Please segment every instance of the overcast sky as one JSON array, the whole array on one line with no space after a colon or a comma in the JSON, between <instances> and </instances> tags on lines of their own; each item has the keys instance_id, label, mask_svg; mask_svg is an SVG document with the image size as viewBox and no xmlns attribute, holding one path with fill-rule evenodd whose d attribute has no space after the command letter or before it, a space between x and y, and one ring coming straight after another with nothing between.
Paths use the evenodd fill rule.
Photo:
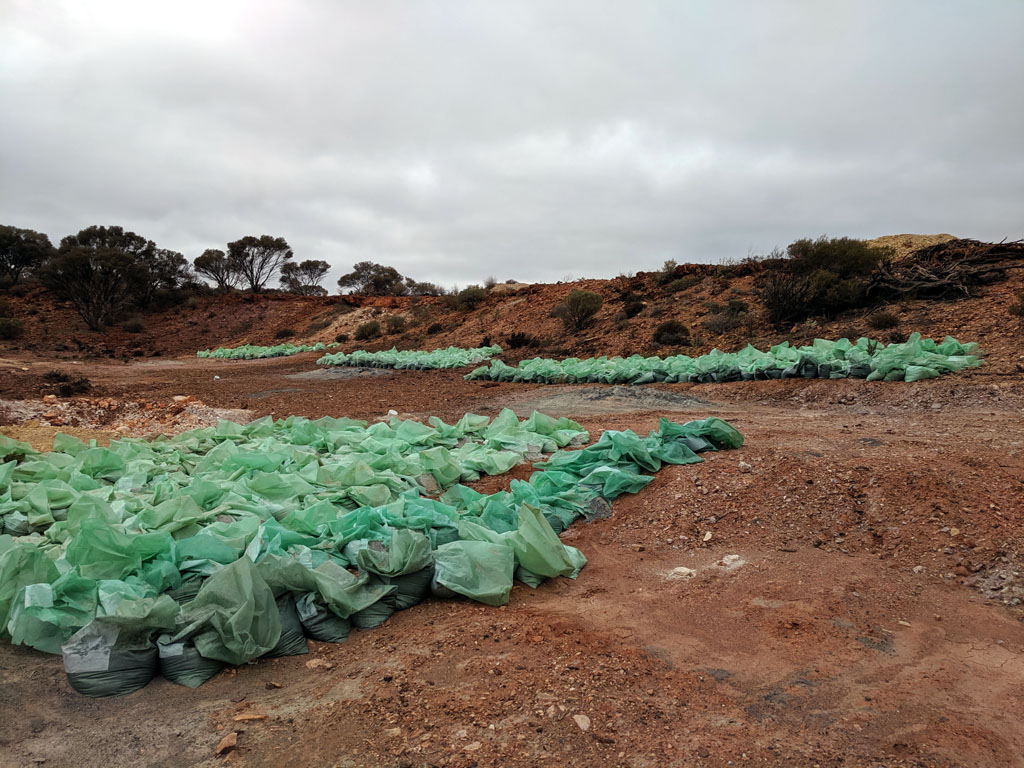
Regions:
<instances>
[{"instance_id":1,"label":"overcast sky","mask_svg":"<svg viewBox=\"0 0 1024 768\"><path fill-rule=\"evenodd\" d=\"M53 241L91 224L120 224L192 258L248 233L284 236L300 259L323 258L333 265L330 282L360 259L389 264L418 279L465 285L485 278L554 281L570 275L602 277L658 267L665 260L716 261L769 250L803 236L948 232L987 240L1024 237L1024 4L1021 0L804 2L651 0L405 0L262 0L0 0L0 222L47 232Z\"/></svg>"}]
</instances>

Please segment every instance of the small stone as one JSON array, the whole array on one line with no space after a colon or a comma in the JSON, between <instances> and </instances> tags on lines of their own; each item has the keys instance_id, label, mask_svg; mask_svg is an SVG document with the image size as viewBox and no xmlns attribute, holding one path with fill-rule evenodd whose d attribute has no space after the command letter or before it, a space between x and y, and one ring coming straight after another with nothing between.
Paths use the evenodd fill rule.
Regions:
<instances>
[{"instance_id":1,"label":"small stone","mask_svg":"<svg viewBox=\"0 0 1024 768\"><path fill-rule=\"evenodd\" d=\"M924 572L925 568L923 565L917 565L912 569L915 574L919 574L923 572Z\"/></svg>"},{"instance_id":2,"label":"small stone","mask_svg":"<svg viewBox=\"0 0 1024 768\"><path fill-rule=\"evenodd\" d=\"M314 658L305 663L306 668L311 670L322 669L330 670L334 667L333 663L327 661L321 658Z\"/></svg>"},{"instance_id":3,"label":"small stone","mask_svg":"<svg viewBox=\"0 0 1024 768\"><path fill-rule=\"evenodd\" d=\"M390 737L397 737L401 735L401 728L396 727L394 728L384 729L383 734Z\"/></svg>"},{"instance_id":4,"label":"small stone","mask_svg":"<svg viewBox=\"0 0 1024 768\"><path fill-rule=\"evenodd\" d=\"M482 743L479 741L474 741L464 747L464 750L471 752L479 750L482 746Z\"/></svg>"},{"instance_id":5,"label":"small stone","mask_svg":"<svg viewBox=\"0 0 1024 768\"><path fill-rule=\"evenodd\" d=\"M589 730L591 723L590 719L587 715L581 714L577 714L572 717L581 731L585 732Z\"/></svg>"},{"instance_id":6,"label":"small stone","mask_svg":"<svg viewBox=\"0 0 1024 768\"><path fill-rule=\"evenodd\" d=\"M707 531L702 538L702 541L707 542L711 540L713 536L713 534L711 531Z\"/></svg>"},{"instance_id":7,"label":"small stone","mask_svg":"<svg viewBox=\"0 0 1024 768\"><path fill-rule=\"evenodd\" d=\"M231 732L224 736L221 740L216 748L215 754L219 756L233 750L237 745L238 732Z\"/></svg>"},{"instance_id":8,"label":"small stone","mask_svg":"<svg viewBox=\"0 0 1024 768\"><path fill-rule=\"evenodd\" d=\"M677 567L669 571L668 578L673 579L688 579L694 577L697 572L694 568L682 567Z\"/></svg>"},{"instance_id":9,"label":"small stone","mask_svg":"<svg viewBox=\"0 0 1024 768\"><path fill-rule=\"evenodd\" d=\"M949 529L949 533L951 537L955 537L959 535L960 531L957 527L953 527Z\"/></svg>"},{"instance_id":10,"label":"small stone","mask_svg":"<svg viewBox=\"0 0 1024 768\"><path fill-rule=\"evenodd\" d=\"M742 473L749 473L752 469L752 465L744 461L740 461L738 465L739 469Z\"/></svg>"},{"instance_id":11,"label":"small stone","mask_svg":"<svg viewBox=\"0 0 1024 768\"><path fill-rule=\"evenodd\" d=\"M57 402L57 396L53 394L48 394L43 397L43 402L48 404L52 404Z\"/></svg>"},{"instance_id":12,"label":"small stone","mask_svg":"<svg viewBox=\"0 0 1024 768\"><path fill-rule=\"evenodd\" d=\"M902 626L910 627L911 625L910 623L904 620L900 620L899 619L898 624Z\"/></svg>"}]
</instances>

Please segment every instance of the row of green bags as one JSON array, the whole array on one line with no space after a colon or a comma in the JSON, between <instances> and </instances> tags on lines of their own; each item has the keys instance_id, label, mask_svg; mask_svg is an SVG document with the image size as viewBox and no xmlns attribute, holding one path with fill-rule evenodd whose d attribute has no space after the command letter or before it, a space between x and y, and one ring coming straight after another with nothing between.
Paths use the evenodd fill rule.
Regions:
<instances>
[{"instance_id":1,"label":"row of green bags","mask_svg":"<svg viewBox=\"0 0 1024 768\"><path fill-rule=\"evenodd\" d=\"M289 343L269 346L247 345L231 348L219 347L215 349L200 350L195 354L199 358L234 359L257 359L290 356L309 351L321 351L339 346L337 342L324 343L319 342L312 345L296 345Z\"/></svg>"},{"instance_id":2,"label":"row of green bags","mask_svg":"<svg viewBox=\"0 0 1024 768\"><path fill-rule=\"evenodd\" d=\"M502 348L497 345L467 349L451 346L447 348L429 351L392 349L378 352L357 351L346 353L327 354L316 361L321 365L365 367L423 370L462 367L478 364L502 353Z\"/></svg>"},{"instance_id":3,"label":"row of green bags","mask_svg":"<svg viewBox=\"0 0 1024 768\"><path fill-rule=\"evenodd\" d=\"M553 384L587 382L636 385L657 382L707 383L792 378L858 378L874 380L913 382L981 365L981 352L976 343L962 344L948 335L942 342L922 338L915 332L905 343L885 344L867 339L830 341L817 338L811 346L793 347L787 342L771 347L767 352L749 346L735 353L726 353L716 350L695 358L679 355L662 358L641 356L559 360L536 358L525 360L513 367L496 360L467 374L466 379Z\"/></svg>"},{"instance_id":4,"label":"row of green bags","mask_svg":"<svg viewBox=\"0 0 1024 768\"><path fill-rule=\"evenodd\" d=\"M557 534L577 518L607 515L608 499L643 488L660 465L699 462L698 452L741 445L739 432L716 418L681 426L665 420L645 439L630 432L605 432L595 444L578 451L558 451L526 481L514 481L508 490L485 496L464 485L484 471L504 472L523 457L586 441L586 434L576 423L536 413L521 423L510 410L493 420L468 414L455 425L401 421L371 425L346 420L264 419L242 426L228 422L173 438L115 440L107 450L58 434L53 452L37 453L24 443L0 439L0 497L5 520L17 515L16 528L34 516L30 534L0 536L0 635L43 651L62 652L71 685L90 696L133 691L159 671L174 682L196 686L226 664L306 651L305 636L338 643L353 627L370 628L428 595L462 595L493 605L507 601L513 577L531 586L556 575L575 576L585 561L581 553L560 543ZM442 495L433 499L408 469L427 472ZM470 460L460 474L452 456L459 452Z\"/></svg>"}]
</instances>

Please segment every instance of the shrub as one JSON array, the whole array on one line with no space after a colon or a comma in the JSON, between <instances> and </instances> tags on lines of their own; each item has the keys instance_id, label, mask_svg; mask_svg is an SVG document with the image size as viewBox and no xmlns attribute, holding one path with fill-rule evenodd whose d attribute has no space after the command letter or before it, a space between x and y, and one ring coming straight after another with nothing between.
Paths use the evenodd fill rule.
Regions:
<instances>
[{"instance_id":1,"label":"shrub","mask_svg":"<svg viewBox=\"0 0 1024 768\"><path fill-rule=\"evenodd\" d=\"M844 338L855 341L863 335L860 329L854 326L845 326L837 329L835 333L835 338L840 339Z\"/></svg>"},{"instance_id":2,"label":"shrub","mask_svg":"<svg viewBox=\"0 0 1024 768\"><path fill-rule=\"evenodd\" d=\"M488 276L484 282L484 288L488 290L494 288L497 284L497 279L493 276ZM483 346L489 346L488 344Z\"/></svg>"},{"instance_id":3,"label":"shrub","mask_svg":"<svg viewBox=\"0 0 1024 768\"><path fill-rule=\"evenodd\" d=\"M700 278L695 275L689 275L684 277L672 280L666 284L665 288L668 292L673 293L688 290L696 285L700 282Z\"/></svg>"},{"instance_id":4,"label":"shrub","mask_svg":"<svg viewBox=\"0 0 1024 768\"><path fill-rule=\"evenodd\" d=\"M726 311L730 314L737 315L745 313L749 311L749 305L744 301L737 299L732 299L727 302Z\"/></svg>"},{"instance_id":5,"label":"shrub","mask_svg":"<svg viewBox=\"0 0 1024 768\"><path fill-rule=\"evenodd\" d=\"M710 315L703 320L702 324L705 329L714 334L720 334L734 329L738 327L743 323L743 319L741 315L728 312L718 312Z\"/></svg>"},{"instance_id":6,"label":"shrub","mask_svg":"<svg viewBox=\"0 0 1024 768\"><path fill-rule=\"evenodd\" d=\"M511 349L518 349L526 347L533 347L539 345L539 340L527 333L523 332L515 332L507 336L506 341L506 346Z\"/></svg>"},{"instance_id":7,"label":"shrub","mask_svg":"<svg viewBox=\"0 0 1024 768\"><path fill-rule=\"evenodd\" d=\"M868 303L867 290L871 275L878 265L892 253L889 249L871 247L866 242L847 237L830 239L823 236L815 240L805 239L794 241L787 250L790 260L780 263L759 280L758 291L768 309L769 319L776 323L802 319L815 314L830 316L842 310L864 306Z\"/></svg>"},{"instance_id":8,"label":"shrub","mask_svg":"<svg viewBox=\"0 0 1024 768\"><path fill-rule=\"evenodd\" d=\"M349 335L346 333L340 333L335 336L335 341L339 343L344 343L349 341Z\"/></svg>"},{"instance_id":9,"label":"shrub","mask_svg":"<svg viewBox=\"0 0 1024 768\"><path fill-rule=\"evenodd\" d=\"M555 310L567 329L571 331L578 331L588 326L603 304L602 296L592 292L575 289L569 293L564 303L556 306Z\"/></svg>"},{"instance_id":10,"label":"shrub","mask_svg":"<svg viewBox=\"0 0 1024 768\"><path fill-rule=\"evenodd\" d=\"M429 318L430 314L430 309L428 305L422 304L417 304L412 307L411 312L414 321L418 322L422 322Z\"/></svg>"},{"instance_id":11,"label":"shrub","mask_svg":"<svg viewBox=\"0 0 1024 768\"><path fill-rule=\"evenodd\" d=\"M23 332L23 326L21 322L15 318L5 317L0 317L0 339L5 340L12 340L21 336Z\"/></svg>"},{"instance_id":12,"label":"shrub","mask_svg":"<svg viewBox=\"0 0 1024 768\"><path fill-rule=\"evenodd\" d=\"M4 299L0 299L0 317L13 317L14 313L13 306L8 300Z\"/></svg>"},{"instance_id":13,"label":"shrub","mask_svg":"<svg viewBox=\"0 0 1024 768\"><path fill-rule=\"evenodd\" d=\"M69 397L76 394L81 394L87 392L91 389L91 382L84 376L74 376L59 370L51 370L43 375L43 381L49 384L55 385L56 393L63 397Z\"/></svg>"},{"instance_id":14,"label":"shrub","mask_svg":"<svg viewBox=\"0 0 1024 768\"><path fill-rule=\"evenodd\" d=\"M123 330L128 333L135 334L141 333L145 331L144 323L137 319L133 319L124 323Z\"/></svg>"},{"instance_id":15,"label":"shrub","mask_svg":"<svg viewBox=\"0 0 1024 768\"><path fill-rule=\"evenodd\" d=\"M898 316L891 312L885 311L877 311L867 316L866 321L869 327L875 330L886 330L896 328L900 322Z\"/></svg>"},{"instance_id":16,"label":"shrub","mask_svg":"<svg viewBox=\"0 0 1024 768\"><path fill-rule=\"evenodd\" d=\"M630 319L640 314L645 309L646 305L640 301L635 301L626 304L623 306L622 313L626 319Z\"/></svg>"},{"instance_id":17,"label":"shrub","mask_svg":"<svg viewBox=\"0 0 1024 768\"><path fill-rule=\"evenodd\" d=\"M318 320L313 322L305 329L304 333L308 335L316 333L330 327L331 323L329 320Z\"/></svg>"},{"instance_id":18,"label":"shrub","mask_svg":"<svg viewBox=\"0 0 1024 768\"><path fill-rule=\"evenodd\" d=\"M1012 305L1009 310L1009 313L1013 316L1024 318L1024 293L1022 293L1017 296L1018 300L1016 304Z\"/></svg>"},{"instance_id":19,"label":"shrub","mask_svg":"<svg viewBox=\"0 0 1024 768\"><path fill-rule=\"evenodd\" d=\"M444 326L440 323L435 322L428 327L426 331L427 334L430 335L436 334L444 331Z\"/></svg>"},{"instance_id":20,"label":"shrub","mask_svg":"<svg viewBox=\"0 0 1024 768\"><path fill-rule=\"evenodd\" d=\"M463 311L469 311L476 308L487 297L487 292L482 288L478 286L469 286L459 292L455 298L455 303L457 308Z\"/></svg>"},{"instance_id":21,"label":"shrub","mask_svg":"<svg viewBox=\"0 0 1024 768\"><path fill-rule=\"evenodd\" d=\"M389 334L400 334L406 330L406 322L404 318L400 316L388 316L385 321L386 332Z\"/></svg>"},{"instance_id":22,"label":"shrub","mask_svg":"<svg viewBox=\"0 0 1024 768\"><path fill-rule=\"evenodd\" d=\"M296 333L293 329L287 328L283 328L277 330L274 334L274 339L282 339L292 337L296 335Z\"/></svg>"},{"instance_id":23,"label":"shrub","mask_svg":"<svg viewBox=\"0 0 1024 768\"><path fill-rule=\"evenodd\" d=\"M358 341L381 337L381 327L378 321L374 320L359 325L354 332L354 339Z\"/></svg>"},{"instance_id":24,"label":"shrub","mask_svg":"<svg viewBox=\"0 0 1024 768\"><path fill-rule=\"evenodd\" d=\"M775 324L780 324L804 318L808 315L810 302L813 294L809 277L786 270L779 270L766 273L757 284L755 292L765 306L769 321Z\"/></svg>"},{"instance_id":25,"label":"shrub","mask_svg":"<svg viewBox=\"0 0 1024 768\"><path fill-rule=\"evenodd\" d=\"M652 337L653 341L657 344L669 346L685 346L689 344L690 340L690 336L689 329L679 321L669 320L658 325L653 333Z\"/></svg>"},{"instance_id":26,"label":"shrub","mask_svg":"<svg viewBox=\"0 0 1024 768\"><path fill-rule=\"evenodd\" d=\"M659 285L667 285L675 279L675 272L678 266L677 262L673 259L669 259L664 262L662 268L656 275L656 280Z\"/></svg>"}]
</instances>

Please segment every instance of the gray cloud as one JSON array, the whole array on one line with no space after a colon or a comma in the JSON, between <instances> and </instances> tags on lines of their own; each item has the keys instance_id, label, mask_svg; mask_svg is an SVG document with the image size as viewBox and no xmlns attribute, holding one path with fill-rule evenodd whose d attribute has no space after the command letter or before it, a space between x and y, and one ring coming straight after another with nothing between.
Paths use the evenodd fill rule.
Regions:
<instances>
[{"instance_id":1,"label":"gray cloud","mask_svg":"<svg viewBox=\"0 0 1024 768\"><path fill-rule=\"evenodd\" d=\"M286 236L300 258L323 258L335 265L331 280L359 259L380 260L420 279L463 284L486 277L551 280L654 268L667 258L712 261L765 251L806 235L945 231L988 239L1024 236L1023 58L1018 51L1024 8L1020 3L925 2L619 3L594 0L511 2L239 2L47 2L0 0L5 23L0 29L0 204L3 222L45 231L55 240L92 223L119 223L191 257L248 233Z\"/></svg>"}]
</instances>

